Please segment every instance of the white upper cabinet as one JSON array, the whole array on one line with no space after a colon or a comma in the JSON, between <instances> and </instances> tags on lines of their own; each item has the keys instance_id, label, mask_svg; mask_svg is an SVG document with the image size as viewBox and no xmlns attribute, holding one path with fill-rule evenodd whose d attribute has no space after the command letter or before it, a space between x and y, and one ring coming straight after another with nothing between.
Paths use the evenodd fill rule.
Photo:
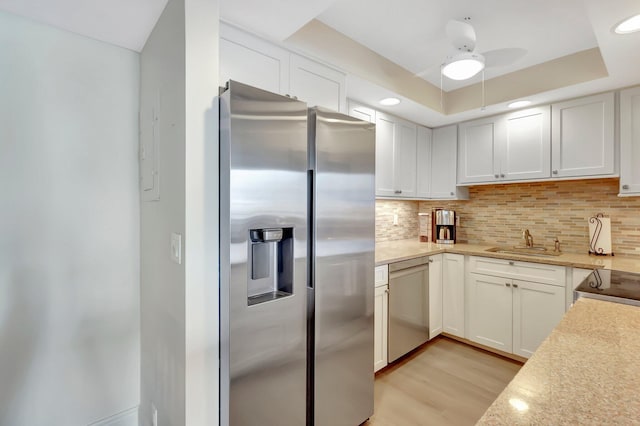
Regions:
<instances>
[{"instance_id":1,"label":"white upper cabinet","mask_svg":"<svg viewBox=\"0 0 640 426\"><path fill-rule=\"evenodd\" d=\"M453 125L432 130L418 125L417 140L417 197L432 199L468 199L468 188L457 188L456 183L457 141L457 126Z\"/></svg>"},{"instance_id":2,"label":"white upper cabinet","mask_svg":"<svg viewBox=\"0 0 640 426\"><path fill-rule=\"evenodd\" d=\"M372 123L376 124L376 110L366 106L358 103L352 100L348 100L348 115Z\"/></svg>"},{"instance_id":3,"label":"white upper cabinet","mask_svg":"<svg viewBox=\"0 0 640 426\"><path fill-rule=\"evenodd\" d=\"M378 113L376 116L376 161L375 180L376 196L395 196L394 163L395 163L394 152L394 130L395 124L393 118L384 114Z\"/></svg>"},{"instance_id":4,"label":"white upper cabinet","mask_svg":"<svg viewBox=\"0 0 640 426\"><path fill-rule=\"evenodd\" d=\"M458 179L459 183L482 183L546 178L550 178L550 106L543 106L459 124L459 148Z\"/></svg>"},{"instance_id":5,"label":"white upper cabinet","mask_svg":"<svg viewBox=\"0 0 640 426\"><path fill-rule=\"evenodd\" d=\"M433 148L432 137L432 130L418 125L417 130L417 183L416 196L422 198L430 198L432 193L432 152Z\"/></svg>"},{"instance_id":6,"label":"white upper cabinet","mask_svg":"<svg viewBox=\"0 0 640 426\"><path fill-rule=\"evenodd\" d=\"M474 183L496 181L500 178L499 173L499 156L495 156L498 151L496 144L500 142L497 139L497 135L499 123L496 117L490 117L459 124L458 131L458 183Z\"/></svg>"},{"instance_id":7,"label":"white upper cabinet","mask_svg":"<svg viewBox=\"0 0 640 426\"><path fill-rule=\"evenodd\" d=\"M614 162L615 149L614 138L614 93L607 93L559 103L552 104L552 177L576 177L615 174Z\"/></svg>"},{"instance_id":8,"label":"white upper cabinet","mask_svg":"<svg viewBox=\"0 0 640 426\"><path fill-rule=\"evenodd\" d=\"M504 121L502 125L505 133L501 141L502 158L500 162L500 178L507 180L550 178L550 165L551 161L550 150L550 106L542 106L508 114L502 117Z\"/></svg>"},{"instance_id":9,"label":"white upper cabinet","mask_svg":"<svg viewBox=\"0 0 640 426\"><path fill-rule=\"evenodd\" d=\"M620 195L640 195L640 87L633 88L621 91L620 96Z\"/></svg>"},{"instance_id":10,"label":"white upper cabinet","mask_svg":"<svg viewBox=\"0 0 640 426\"><path fill-rule=\"evenodd\" d=\"M345 74L339 71L291 52L236 28L223 24L220 27L220 85L224 85L230 79L276 93L295 97L311 106L321 106L335 111L346 112Z\"/></svg>"},{"instance_id":11,"label":"white upper cabinet","mask_svg":"<svg viewBox=\"0 0 640 426\"><path fill-rule=\"evenodd\" d=\"M376 195L384 197L416 197L416 172L417 126L411 123L381 112L376 112Z\"/></svg>"},{"instance_id":12,"label":"white upper cabinet","mask_svg":"<svg viewBox=\"0 0 640 426\"><path fill-rule=\"evenodd\" d=\"M289 90L289 62L290 54L287 50L282 49L251 35L227 25L220 25L219 51L220 59L220 86L224 86L228 80L233 80L279 94L286 94Z\"/></svg>"},{"instance_id":13,"label":"white upper cabinet","mask_svg":"<svg viewBox=\"0 0 640 426\"><path fill-rule=\"evenodd\" d=\"M335 111L346 112L345 74L295 54L291 54L290 63L290 92L299 99L305 101L310 106L321 106Z\"/></svg>"}]
</instances>

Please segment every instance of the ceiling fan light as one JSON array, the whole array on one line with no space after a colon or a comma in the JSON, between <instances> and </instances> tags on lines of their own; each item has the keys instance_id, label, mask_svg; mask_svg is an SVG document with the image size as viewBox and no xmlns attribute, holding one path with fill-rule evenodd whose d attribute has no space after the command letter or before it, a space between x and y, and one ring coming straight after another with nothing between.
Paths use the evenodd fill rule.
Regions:
<instances>
[{"instance_id":1,"label":"ceiling fan light","mask_svg":"<svg viewBox=\"0 0 640 426\"><path fill-rule=\"evenodd\" d=\"M614 32L617 34L627 34L635 32L640 31L640 14L636 15L626 19L618 24L614 28Z\"/></svg>"},{"instance_id":2,"label":"ceiling fan light","mask_svg":"<svg viewBox=\"0 0 640 426\"><path fill-rule=\"evenodd\" d=\"M452 58L443 65L442 72L443 75L453 80L465 80L471 78L483 69L484 69L484 57L481 55L470 53L462 53Z\"/></svg>"}]
</instances>

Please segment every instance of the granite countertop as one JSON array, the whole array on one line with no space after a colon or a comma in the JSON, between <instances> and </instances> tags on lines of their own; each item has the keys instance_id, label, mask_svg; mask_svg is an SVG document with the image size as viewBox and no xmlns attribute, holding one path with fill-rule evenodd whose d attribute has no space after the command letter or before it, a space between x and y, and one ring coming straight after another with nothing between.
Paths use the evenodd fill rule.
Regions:
<instances>
[{"instance_id":1,"label":"granite countertop","mask_svg":"<svg viewBox=\"0 0 640 426\"><path fill-rule=\"evenodd\" d=\"M599 256L575 253L563 253L558 256L537 256L487 252L486 250L497 245L480 245L460 243L456 244L421 243L417 239L412 239L383 242L376 243L375 254L376 265L382 265L423 255L432 255L444 252L530 262L550 264L588 269L612 269L636 273L640 273L640 258L617 256Z\"/></svg>"},{"instance_id":2,"label":"granite countertop","mask_svg":"<svg viewBox=\"0 0 640 426\"><path fill-rule=\"evenodd\" d=\"M481 425L571 425L636 424L640 411L640 308L632 306L590 299L581 298L574 305L477 423Z\"/></svg>"}]
</instances>

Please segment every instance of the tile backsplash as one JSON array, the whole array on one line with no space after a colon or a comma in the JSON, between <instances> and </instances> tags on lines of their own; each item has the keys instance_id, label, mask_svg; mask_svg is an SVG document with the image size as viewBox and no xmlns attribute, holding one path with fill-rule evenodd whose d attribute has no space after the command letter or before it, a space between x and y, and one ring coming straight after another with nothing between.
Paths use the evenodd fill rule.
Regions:
<instances>
[{"instance_id":1,"label":"tile backsplash","mask_svg":"<svg viewBox=\"0 0 640 426\"><path fill-rule=\"evenodd\" d=\"M461 225L457 230L458 241L479 244L514 245L523 244L522 229L529 229L536 244L552 248L555 237L560 240L563 251L581 253L587 253L589 249L588 218L600 212L611 219L611 232L613 251L617 254L640 256L640 197L618 197L619 179L595 179L591 180L544 182L478 186L469 187L469 201L397 201L377 200L376 205L376 240L383 241L418 237L418 212L428 212L437 207L453 209L460 217ZM398 214L398 225L393 226L393 214Z\"/></svg>"}]
</instances>

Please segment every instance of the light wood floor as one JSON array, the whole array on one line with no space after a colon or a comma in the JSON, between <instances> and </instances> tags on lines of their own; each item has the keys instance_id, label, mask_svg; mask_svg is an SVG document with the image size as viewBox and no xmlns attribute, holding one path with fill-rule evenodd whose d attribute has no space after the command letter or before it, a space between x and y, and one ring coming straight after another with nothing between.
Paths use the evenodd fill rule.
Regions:
<instances>
[{"instance_id":1,"label":"light wood floor","mask_svg":"<svg viewBox=\"0 0 640 426\"><path fill-rule=\"evenodd\" d=\"M364 426L465 425L474 425L519 370L522 364L469 346L445 337L437 337L404 359L378 373L375 382L375 391L374 414Z\"/></svg>"}]
</instances>

